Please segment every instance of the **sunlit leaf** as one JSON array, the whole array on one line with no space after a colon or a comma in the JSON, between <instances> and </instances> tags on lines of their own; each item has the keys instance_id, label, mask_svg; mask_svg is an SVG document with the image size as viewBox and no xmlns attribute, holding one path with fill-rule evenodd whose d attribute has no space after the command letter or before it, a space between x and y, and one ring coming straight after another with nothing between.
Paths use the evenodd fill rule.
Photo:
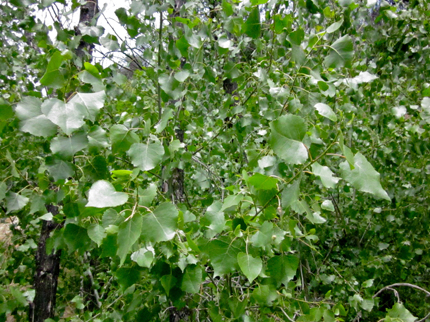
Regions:
<instances>
[{"instance_id":1,"label":"sunlit leaf","mask_svg":"<svg viewBox=\"0 0 430 322\"><path fill-rule=\"evenodd\" d=\"M93 207L100 208L115 207L123 204L127 202L128 198L128 194L121 192L116 192L112 184L107 181L99 180L92 185L89 191L88 198L88 202L85 207Z\"/></svg>"}]
</instances>

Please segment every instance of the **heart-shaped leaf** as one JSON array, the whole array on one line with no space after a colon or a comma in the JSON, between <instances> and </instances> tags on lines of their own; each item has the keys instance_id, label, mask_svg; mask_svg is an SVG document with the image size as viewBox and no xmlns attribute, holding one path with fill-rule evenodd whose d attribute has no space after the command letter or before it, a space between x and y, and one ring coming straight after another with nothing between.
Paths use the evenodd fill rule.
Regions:
<instances>
[{"instance_id":1,"label":"heart-shaped leaf","mask_svg":"<svg viewBox=\"0 0 430 322\"><path fill-rule=\"evenodd\" d=\"M260 258L259 257L255 258L248 254L246 254L242 252L240 252L237 256L237 260L240 268L246 277L248 278L249 282L252 282L260 273L262 269L262 262Z\"/></svg>"},{"instance_id":2,"label":"heart-shaped leaf","mask_svg":"<svg viewBox=\"0 0 430 322\"><path fill-rule=\"evenodd\" d=\"M99 208L114 207L122 205L126 203L128 199L128 194L121 192L116 192L113 186L109 181L99 180L92 185L89 191L88 204L87 202L86 207L94 207Z\"/></svg>"},{"instance_id":3,"label":"heart-shaped leaf","mask_svg":"<svg viewBox=\"0 0 430 322\"><path fill-rule=\"evenodd\" d=\"M153 169L160 163L164 154L164 149L161 143L157 139L155 142L146 144L138 143L133 144L128 152L129 155L133 164L141 170L146 171Z\"/></svg>"}]
</instances>

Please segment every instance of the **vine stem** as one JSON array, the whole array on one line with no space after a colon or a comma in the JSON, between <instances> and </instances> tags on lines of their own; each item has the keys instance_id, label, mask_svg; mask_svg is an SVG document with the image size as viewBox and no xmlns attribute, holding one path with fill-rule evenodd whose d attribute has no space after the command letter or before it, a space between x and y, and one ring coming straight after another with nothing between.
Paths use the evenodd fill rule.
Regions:
<instances>
[{"instance_id":1,"label":"vine stem","mask_svg":"<svg viewBox=\"0 0 430 322\"><path fill-rule=\"evenodd\" d=\"M427 296L430 296L430 292L416 285L408 283L395 283L384 287L374 294L372 298L373 298L377 297L380 293L386 290L391 290L397 292L392 288L395 287L404 286L413 288L421 291L425 293L426 293ZM416 321L417 322L422 322L426 321L427 318L430 317L430 313L428 313L425 317L421 319ZM383 319L379 321L383 321L385 319ZM397 295L398 300L399 302L399 298Z\"/></svg>"}]
</instances>

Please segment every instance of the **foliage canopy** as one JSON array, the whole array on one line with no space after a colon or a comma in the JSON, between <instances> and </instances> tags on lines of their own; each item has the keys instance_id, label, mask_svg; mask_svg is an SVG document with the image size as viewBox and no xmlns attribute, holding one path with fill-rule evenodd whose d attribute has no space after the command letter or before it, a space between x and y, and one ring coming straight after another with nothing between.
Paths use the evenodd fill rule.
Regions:
<instances>
[{"instance_id":1,"label":"foliage canopy","mask_svg":"<svg viewBox=\"0 0 430 322\"><path fill-rule=\"evenodd\" d=\"M104 14L101 9L89 24L66 28L71 13L80 10L85 1L13 0L0 3L0 92L0 202L4 233L0 266L0 321L10 316L24 320L35 297L33 277L37 264L34 258L43 226L55 225L46 242L46 252L60 255L60 269L54 321L342 321L423 321L430 309L429 296L429 194L426 182L429 173L430 87L428 76L430 49L428 45L430 7L425 0L394 3L356 0L250 0L167 1L133 0L129 6L115 10L118 23L128 37L108 33L99 23ZM56 21L49 27L34 16L40 9L54 14ZM95 46L94 52L79 53L81 42ZM48 30L56 29L55 40L48 37Z\"/></svg>"}]
</instances>

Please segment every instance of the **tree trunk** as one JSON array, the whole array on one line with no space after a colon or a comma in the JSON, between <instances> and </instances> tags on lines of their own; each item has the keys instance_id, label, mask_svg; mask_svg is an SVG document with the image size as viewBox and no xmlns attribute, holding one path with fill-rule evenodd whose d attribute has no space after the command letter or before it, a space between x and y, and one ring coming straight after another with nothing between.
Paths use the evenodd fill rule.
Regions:
<instances>
[{"instance_id":1,"label":"tree trunk","mask_svg":"<svg viewBox=\"0 0 430 322\"><path fill-rule=\"evenodd\" d=\"M55 314L56 293L60 268L60 261L61 251L53 252L47 255L46 248L46 243L51 234L54 230L63 226L63 224L56 223L52 221L43 221L41 233L36 254L36 271L34 276L35 300L30 304L29 315L29 321L34 322L42 322L49 318L53 318ZM81 6L80 15L80 24L90 25L98 10L98 0L93 0L87 2ZM76 51L76 55L83 61L87 55L91 57L94 45L81 40L79 45ZM59 213L58 206L52 205L46 205L47 210L55 216ZM81 34L79 26L75 28L77 34Z\"/></svg>"},{"instance_id":2,"label":"tree trunk","mask_svg":"<svg viewBox=\"0 0 430 322\"><path fill-rule=\"evenodd\" d=\"M88 26L91 25L91 22L96 15L98 11L98 0L91 0L93 1L88 1L83 5L81 6L80 13L80 17L79 24L83 24ZM80 43L76 51L77 56L82 59L84 59L87 53L90 57L92 55L92 51L95 45L88 43L81 39ZM75 29L76 35L81 35L81 32L78 25Z\"/></svg>"},{"instance_id":3,"label":"tree trunk","mask_svg":"<svg viewBox=\"0 0 430 322\"><path fill-rule=\"evenodd\" d=\"M47 254L46 247L46 243L52 231L63 226L52 221L43 221L41 233L36 254L36 271L34 277L34 287L36 291L35 297L33 303L31 303L30 308L29 320L32 322L43 322L45 319L54 317L54 313L56 298L56 294L59 272L61 251L53 251L49 254ZM58 214L58 206L47 205L46 209L54 215L54 216Z\"/></svg>"}]
</instances>

